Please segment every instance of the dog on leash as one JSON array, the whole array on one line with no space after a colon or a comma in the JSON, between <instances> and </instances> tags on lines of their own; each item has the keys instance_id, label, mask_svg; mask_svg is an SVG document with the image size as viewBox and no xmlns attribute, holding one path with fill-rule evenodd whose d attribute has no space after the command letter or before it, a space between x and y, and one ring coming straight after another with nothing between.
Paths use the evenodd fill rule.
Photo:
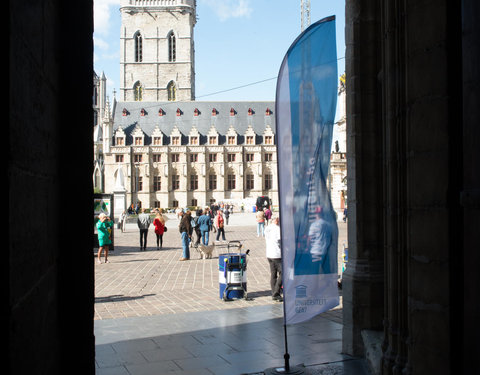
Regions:
<instances>
[{"instance_id":1,"label":"dog on leash","mask_svg":"<svg viewBox=\"0 0 480 375\"><path fill-rule=\"evenodd\" d=\"M207 246L200 243L196 244L195 245L193 240L192 242L191 240L190 247L195 249L196 251L200 253L201 259L211 259L212 257L213 252L215 248L215 242L214 242L210 245Z\"/></svg>"}]
</instances>

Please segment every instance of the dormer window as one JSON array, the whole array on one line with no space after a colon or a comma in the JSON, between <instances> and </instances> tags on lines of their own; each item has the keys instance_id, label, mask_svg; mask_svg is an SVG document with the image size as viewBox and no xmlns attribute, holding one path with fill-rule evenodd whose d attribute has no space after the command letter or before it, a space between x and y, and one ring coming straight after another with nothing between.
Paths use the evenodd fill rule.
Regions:
<instances>
[{"instance_id":1,"label":"dormer window","mask_svg":"<svg viewBox=\"0 0 480 375\"><path fill-rule=\"evenodd\" d=\"M255 143L255 141L254 136L246 136L246 144L250 145L254 145Z\"/></svg>"},{"instance_id":2,"label":"dormer window","mask_svg":"<svg viewBox=\"0 0 480 375\"><path fill-rule=\"evenodd\" d=\"M217 143L217 137L215 136L209 136L209 145L216 145Z\"/></svg>"},{"instance_id":3,"label":"dormer window","mask_svg":"<svg viewBox=\"0 0 480 375\"><path fill-rule=\"evenodd\" d=\"M264 139L264 144L272 145L273 143L273 136L265 136Z\"/></svg>"},{"instance_id":4,"label":"dormer window","mask_svg":"<svg viewBox=\"0 0 480 375\"><path fill-rule=\"evenodd\" d=\"M180 137L178 136L172 136L171 143L173 145L179 145L181 144L180 139Z\"/></svg>"}]
</instances>

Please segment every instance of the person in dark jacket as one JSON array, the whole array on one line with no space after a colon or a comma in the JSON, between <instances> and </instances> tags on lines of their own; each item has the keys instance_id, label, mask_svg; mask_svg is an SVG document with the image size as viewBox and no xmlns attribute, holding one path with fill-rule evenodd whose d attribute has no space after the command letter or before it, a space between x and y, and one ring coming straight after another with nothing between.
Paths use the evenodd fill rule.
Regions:
<instances>
[{"instance_id":1,"label":"person in dark jacket","mask_svg":"<svg viewBox=\"0 0 480 375\"><path fill-rule=\"evenodd\" d=\"M193 229L191 225L191 213L188 209L182 218L179 226L179 230L181 234L182 245L183 253L179 261L184 261L189 260L190 256L189 248L192 232L193 234Z\"/></svg>"}]
</instances>

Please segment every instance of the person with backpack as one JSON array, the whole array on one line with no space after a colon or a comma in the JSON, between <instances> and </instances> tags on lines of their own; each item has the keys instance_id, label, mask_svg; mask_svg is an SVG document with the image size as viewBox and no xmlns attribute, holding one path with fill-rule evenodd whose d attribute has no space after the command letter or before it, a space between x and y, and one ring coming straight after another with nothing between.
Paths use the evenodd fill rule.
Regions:
<instances>
[{"instance_id":1,"label":"person with backpack","mask_svg":"<svg viewBox=\"0 0 480 375\"><path fill-rule=\"evenodd\" d=\"M198 226L198 221L199 219L202 215L202 211L201 209L197 209L196 211L196 215L193 219L192 222L192 226L196 235L196 240L194 245L197 246L200 242L201 236L201 232L199 224Z\"/></svg>"},{"instance_id":2,"label":"person with backpack","mask_svg":"<svg viewBox=\"0 0 480 375\"><path fill-rule=\"evenodd\" d=\"M203 215L201 215L197 221L197 225L199 226L200 231L203 245L208 246L209 238L209 232L211 228L212 225L208 207L206 208Z\"/></svg>"},{"instance_id":3,"label":"person with backpack","mask_svg":"<svg viewBox=\"0 0 480 375\"><path fill-rule=\"evenodd\" d=\"M229 221L230 212L230 208L227 206L224 213L225 221L226 225L228 225Z\"/></svg>"},{"instance_id":4,"label":"person with backpack","mask_svg":"<svg viewBox=\"0 0 480 375\"><path fill-rule=\"evenodd\" d=\"M215 218L215 225L217 228L216 242L217 241L218 241L220 237L220 234L222 234L222 240L225 241L225 232L224 228L225 222L222 212L223 211L219 209L217 212L217 216Z\"/></svg>"}]
</instances>

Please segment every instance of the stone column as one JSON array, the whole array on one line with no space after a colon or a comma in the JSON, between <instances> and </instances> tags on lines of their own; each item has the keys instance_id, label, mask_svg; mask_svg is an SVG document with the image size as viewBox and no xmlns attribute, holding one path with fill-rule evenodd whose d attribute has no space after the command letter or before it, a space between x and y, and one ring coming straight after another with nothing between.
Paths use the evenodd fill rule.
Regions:
<instances>
[{"instance_id":1,"label":"stone column","mask_svg":"<svg viewBox=\"0 0 480 375\"><path fill-rule=\"evenodd\" d=\"M113 191L114 197L114 205L115 219L119 219L122 213L127 209L126 190L124 186L124 178L123 171L120 167L117 172L116 183Z\"/></svg>"},{"instance_id":2,"label":"stone column","mask_svg":"<svg viewBox=\"0 0 480 375\"><path fill-rule=\"evenodd\" d=\"M379 106L381 102L381 92L378 82L380 64L378 51L380 47L380 28L378 14L380 7L380 1L354 0L346 0L346 24L345 28L346 40L347 140L348 216L349 261L343 276L343 352L352 355L364 355L364 348L361 336L361 330L382 330L383 308L383 189L382 160L383 132Z\"/></svg>"}]
</instances>

